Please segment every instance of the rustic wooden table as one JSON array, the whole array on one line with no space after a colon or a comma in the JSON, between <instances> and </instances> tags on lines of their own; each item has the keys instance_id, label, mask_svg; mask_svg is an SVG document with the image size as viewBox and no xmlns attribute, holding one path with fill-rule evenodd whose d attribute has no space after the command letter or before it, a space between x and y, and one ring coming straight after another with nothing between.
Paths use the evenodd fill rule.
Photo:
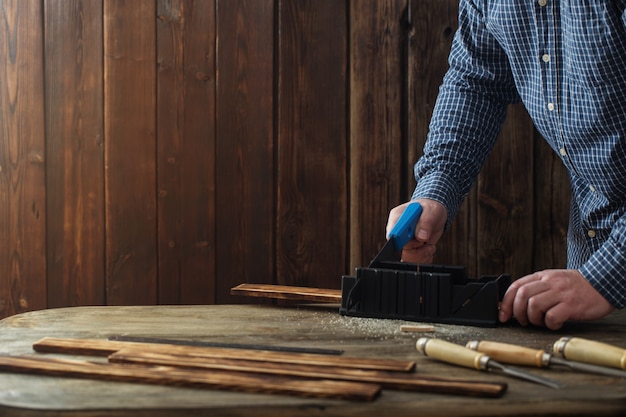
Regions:
<instances>
[{"instance_id":1,"label":"rustic wooden table","mask_svg":"<svg viewBox=\"0 0 626 417\"><path fill-rule=\"evenodd\" d=\"M530 371L564 382L566 387L557 390L491 373L484 373L437 362L422 356L415 349L415 340L425 334L400 332L400 327L405 321L367 319L339 316L336 306L282 306L224 305L208 306L79 307L39 311L13 316L0 321L0 355L33 354L32 343L44 337L104 339L115 334L232 343L258 344L341 349L346 356L417 360L417 373L508 382L508 390L502 398L482 398L385 390L374 402L357 402L150 385L4 373L0 374L0 415L35 416L104 416L192 416L215 415L327 416L392 415L398 417L406 415L472 416L513 415L624 415L626 411L626 380L559 369ZM553 342L565 334L602 341L626 347L626 312L619 312L602 321L570 324L558 332L510 325L494 328L482 328L435 324L435 331L427 335L462 344L473 339L492 340L548 349Z\"/></svg>"}]
</instances>

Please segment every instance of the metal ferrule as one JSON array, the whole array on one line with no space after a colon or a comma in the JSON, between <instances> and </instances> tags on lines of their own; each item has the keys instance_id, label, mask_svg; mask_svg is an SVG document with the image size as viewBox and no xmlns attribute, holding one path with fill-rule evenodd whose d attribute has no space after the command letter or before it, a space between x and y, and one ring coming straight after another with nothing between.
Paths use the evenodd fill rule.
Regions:
<instances>
[{"instance_id":1,"label":"metal ferrule","mask_svg":"<svg viewBox=\"0 0 626 417\"><path fill-rule=\"evenodd\" d=\"M431 339L427 337L423 337L423 338L418 339L416 343L416 348L420 353L425 354L425 349L427 342Z\"/></svg>"},{"instance_id":2,"label":"metal ferrule","mask_svg":"<svg viewBox=\"0 0 626 417\"><path fill-rule=\"evenodd\" d=\"M485 355L481 355L478 359L478 363L477 364L480 370L487 370L489 367L489 363L491 360L491 358L489 356Z\"/></svg>"},{"instance_id":3,"label":"metal ferrule","mask_svg":"<svg viewBox=\"0 0 626 417\"><path fill-rule=\"evenodd\" d=\"M571 337L563 337L556 342L555 342L553 346L553 353L561 357L565 357L564 350L565 352L565 347L569 341Z\"/></svg>"},{"instance_id":4,"label":"metal ferrule","mask_svg":"<svg viewBox=\"0 0 626 417\"><path fill-rule=\"evenodd\" d=\"M467 343L466 347L473 350L477 350L480 342L477 340L472 340Z\"/></svg>"}]
</instances>

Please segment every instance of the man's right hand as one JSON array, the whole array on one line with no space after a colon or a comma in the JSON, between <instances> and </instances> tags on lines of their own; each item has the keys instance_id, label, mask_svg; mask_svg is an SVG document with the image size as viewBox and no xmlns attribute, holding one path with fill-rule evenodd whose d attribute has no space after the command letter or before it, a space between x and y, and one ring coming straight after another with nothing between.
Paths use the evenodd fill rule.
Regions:
<instances>
[{"instance_id":1,"label":"man's right hand","mask_svg":"<svg viewBox=\"0 0 626 417\"><path fill-rule=\"evenodd\" d=\"M433 200L425 199L417 199L416 201L421 205L423 210L416 227L414 239L408 242L405 246L402 253L402 261L406 262L427 264L428 263L433 263L433 259L436 249L436 245L444 230L447 219L447 209L440 203ZM389 234L409 203L410 201L392 209L390 212L386 229L387 237Z\"/></svg>"}]
</instances>

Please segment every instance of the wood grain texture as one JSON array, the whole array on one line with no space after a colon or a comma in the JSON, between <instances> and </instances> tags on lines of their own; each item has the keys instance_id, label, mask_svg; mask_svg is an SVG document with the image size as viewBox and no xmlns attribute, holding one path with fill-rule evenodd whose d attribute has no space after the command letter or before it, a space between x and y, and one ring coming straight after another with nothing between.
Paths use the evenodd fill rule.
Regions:
<instances>
[{"instance_id":1,"label":"wood grain texture","mask_svg":"<svg viewBox=\"0 0 626 417\"><path fill-rule=\"evenodd\" d=\"M423 0L421 1L411 1L411 28L409 66L409 78L408 137L407 156L409 165L413 166L422 155L422 150L427 139L429 125L441 82L448 68L447 60L453 38L458 25L458 0ZM479 276L483 273L477 269L477 257L476 234L477 194L474 188L460 208L457 216L451 226L443 235L437 247L435 262L446 265L464 265L470 276ZM416 184L412 173L406 193L410 197Z\"/></svg>"},{"instance_id":2,"label":"wood grain texture","mask_svg":"<svg viewBox=\"0 0 626 417\"><path fill-rule=\"evenodd\" d=\"M318 354L267 351L252 349L237 349L210 347L203 347L117 341L113 341L93 339L69 339L46 337L33 344L33 349L38 352L98 356L106 356L126 348L132 348L148 352L172 354L202 358L217 358L238 359L265 362L337 367L368 370L379 370L408 372L414 369L415 361L384 359L361 358Z\"/></svg>"},{"instance_id":3,"label":"wood grain texture","mask_svg":"<svg viewBox=\"0 0 626 417\"><path fill-rule=\"evenodd\" d=\"M555 153L545 142L539 133L535 131L534 140L535 163L533 169L534 174L533 179L534 211L535 215L533 219L533 270L537 271L552 268L565 268L567 264L567 237L569 218L569 208L571 197L571 190L567 171L559 157Z\"/></svg>"},{"instance_id":4,"label":"wood grain texture","mask_svg":"<svg viewBox=\"0 0 626 417\"><path fill-rule=\"evenodd\" d=\"M350 198L353 203L350 207L350 268L367 265L385 243L385 228L389 210L410 198L402 191L402 177L410 177L410 170L405 162L404 147L408 140L403 135L403 114L404 80L407 76L407 69L403 59L403 46L407 36L402 25L407 1L381 1L358 2L352 1L350 5L350 164Z\"/></svg>"},{"instance_id":5,"label":"wood grain texture","mask_svg":"<svg viewBox=\"0 0 626 417\"><path fill-rule=\"evenodd\" d=\"M380 386L374 384L329 380L309 379L252 373L214 370L210 372L162 366L150 367L91 362L76 360L39 357L14 357L0 356L0 371L24 373L39 375L83 378L110 381L146 383L153 384L237 391L242 392L293 395L321 398L330 398L357 401L372 401L380 393Z\"/></svg>"},{"instance_id":6,"label":"wood grain texture","mask_svg":"<svg viewBox=\"0 0 626 417\"><path fill-rule=\"evenodd\" d=\"M503 383L493 383L420 375L412 373L356 369L310 365L271 363L243 360L234 360L218 358L200 358L187 355L177 355L149 352L144 352L139 350L123 349L107 357L109 362L120 363L131 363L145 365L154 365L210 370L220 370L240 372L251 372L272 375L280 375L298 377L348 381L380 385L384 389L389 389L407 391L490 397L501 397L506 391L507 385Z\"/></svg>"},{"instance_id":7,"label":"wood grain texture","mask_svg":"<svg viewBox=\"0 0 626 417\"><path fill-rule=\"evenodd\" d=\"M448 417L501 416L537 415L618 416L626 412L626 386L623 379L557 369L532 369L534 373L567 383L567 389L554 390L514 378L449 365L421 355L415 350L415 335L398 332L398 321L365 319L339 316L334 308L315 306L282 307L266 305L77 307L29 312L0 321L0 344L4 353L11 355L33 355L32 344L46 335L68 338L103 339L114 334L138 335L185 340L269 344L343 349L346 357L404 360L415 360L418 375L434 375L487 382L502 381L508 384L507 394L498 399L452 395L439 395L387 389L373 402L359 403L355 402L262 395L142 384L112 383L101 381L0 373L0 386L10 387L9 395L0 396L0 413L29 417L58 417L67 415L70 406L74 417L93 417L104 413L109 416L149 416L189 417L202 415L257 416L320 416L347 417L389 415L400 417L415 417L417 409L420 415ZM437 325L437 336L458 344L464 344L470 339L491 340L547 349L561 336L541 328L514 326L491 328L466 328L461 325ZM586 323L567 323L561 333L626 347L626 311L619 311L603 320Z\"/></svg>"},{"instance_id":8,"label":"wood grain texture","mask_svg":"<svg viewBox=\"0 0 626 417\"><path fill-rule=\"evenodd\" d=\"M106 0L104 4L104 61L105 155L105 210L107 303L112 305L121 304L153 304L157 302L157 262L156 158L156 107L155 32L155 2L146 1Z\"/></svg>"},{"instance_id":9,"label":"wood grain texture","mask_svg":"<svg viewBox=\"0 0 626 417\"><path fill-rule=\"evenodd\" d=\"M231 289L231 294L245 296L300 301L324 302L333 303L341 303L342 296L340 290L325 289L305 287L259 284L241 284Z\"/></svg>"},{"instance_id":10,"label":"wood grain texture","mask_svg":"<svg viewBox=\"0 0 626 417\"><path fill-rule=\"evenodd\" d=\"M498 141L486 163L478 180L477 187L479 208L476 223L477 246L478 250L477 265L481 274L498 274L509 271L515 271L519 274L532 273L532 249L529 243L533 241L533 216L534 196L532 192L533 176L527 174L533 171L533 142L534 128L528 115L522 105L516 105L509 108L508 116L503 127ZM513 276L514 280L520 276ZM517 229L515 233L510 232Z\"/></svg>"},{"instance_id":11,"label":"wood grain texture","mask_svg":"<svg viewBox=\"0 0 626 417\"><path fill-rule=\"evenodd\" d=\"M230 288L241 282L275 283L276 190L275 95L275 6L277 2L270 0L224 1L219 3L218 12L217 41L219 56L216 69L217 79L216 137L215 190L216 195L215 226L218 239L214 248L216 267L214 281L217 303L243 302L247 299L239 299L230 295Z\"/></svg>"},{"instance_id":12,"label":"wood grain texture","mask_svg":"<svg viewBox=\"0 0 626 417\"><path fill-rule=\"evenodd\" d=\"M0 0L0 235L0 317L36 308L91 304L246 303L251 299L229 295L230 289L241 282L339 288L341 276L369 263L382 242L388 209L410 197L414 184L411 168L420 155L456 25L457 0L314 1L292 0L158 0L154 1L86 0ZM515 109L495 152L455 220L438 245L435 263L465 266L470 276L508 272L515 278L533 270L564 266L570 189L566 172L520 110Z\"/></svg>"},{"instance_id":13,"label":"wood grain texture","mask_svg":"<svg viewBox=\"0 0 626 417\"><path fill-rule=\"evenodd\" d=\"M104 226L104 146L102 2L95 0L53 0L44 2L45 50L45 64L46 149L47 155L46 188L52 192L47 193L47 250L48 256L47 269L48 307L105 304Z\"/></svg>"},{"instance_id":14,"label":"wood grain texture","mask_svg":"<svg viewBox=\"0 0 626 417\"><path fill-rule=\"evenodd\" d=\"M339 288L341 275L345 274L348 255L347 218L348 207L347 104L346 74L347 68L347 2L334 0L301 1L293 0L279 0L277 4L278 50L277 69L277 182L276 284L331 288Z\"/></svg>"},{"instance_id":15,"label":"wood grain texture","mask_svg":"<svg viewBox=\"0 0 626 417\"><path fill-rule=\"evenodd\" d=\"M39 21L42 15L42 2L34 0L13 0L0 2L0 237L0 315L4 316L35 309L46 308L46 216L45 155L43 63L43 29Z\"/></svg>"},{"instance_id":16,"label":"wood grain texture","mask_svg":"<svg viewBox=\"0 0 626 417\"><path fill-rule=\"evenodd\" d=\"M215 158L216 22L215 1L157 1L157 36L156 40L158 69L157 82L157 173L158 203L158 302L165 304L183 303L190 304L215 303L215 185L216 179Z\"/></svg>"}]
</instances>

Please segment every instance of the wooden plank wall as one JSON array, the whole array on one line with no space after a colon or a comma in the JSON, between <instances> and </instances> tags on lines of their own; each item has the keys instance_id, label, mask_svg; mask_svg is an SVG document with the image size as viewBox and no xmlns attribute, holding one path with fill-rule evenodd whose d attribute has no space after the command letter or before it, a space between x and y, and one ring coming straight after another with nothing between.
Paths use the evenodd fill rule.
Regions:
<instances>
[{"instance_id":1,"label":"wooden plank wall","mask_svg":"<svg viewBox=\"0 0 626 417\"><path fill-rule=\"evenodd\" d=\"M409 198L414 184L411 167L420 154L456 24L457 0L0 0L0 317L35 309L81 305L227 303L250 301L229 296L229 289L242 281L339 288L341 276L368 262L382 244L388 210ZM470 274L511 272L516 277L537 269L563 266L569 190L564 170L534 130L521 106L512 108L501 139L453 226L440 244L436 262L467 265Z\"/></svg>"}]
</instances>

